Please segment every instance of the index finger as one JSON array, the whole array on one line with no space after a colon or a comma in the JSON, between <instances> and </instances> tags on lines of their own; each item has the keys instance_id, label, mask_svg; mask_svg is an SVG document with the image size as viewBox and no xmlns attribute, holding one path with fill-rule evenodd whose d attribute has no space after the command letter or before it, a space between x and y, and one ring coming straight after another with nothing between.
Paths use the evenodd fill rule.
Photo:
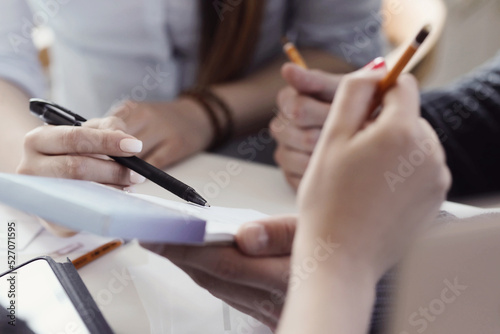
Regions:
<instances>
[{"instance_id":1,"label":"index finger","mask_svg":"<svg viewBox=\"0 0 500 334\"><path fill-rule=\"evenodd\" d=\"M324 131L329 136L334 138L341 135L348 138L354 136L364 125L368 117L377 87L377 83L383 78L385 71L381 70L371 72L367 71L357 71L345 76L340 86L325 125Z\"/></svg>"},{"instance_id":2,"label":"index finger","mask_svg":"<svg viewBox=\"0 0 500 334\"><path fill-rule=\"evenodd\" d=\"M187 267L199 270L219 279L267 290L271 287L281 287L286 280L286 274L289 268L289 256L258 258L250 257L243 254L237 249L233 247L224 247L210 246L204 247L172 245L164 244L160 245L140 244L147 248L165 257L180 267Z\"/></svg>"},{"instance_id":3,"label":"index finger","mask_svg":"<svg viewBox=\"0 0 500 334\"><path fill-rule=\"evenodd\" d=\"M282 68L282 76L291 86L301 93L306 94L313 95L323 101L328 102L332 101L342 76L343 75L338 75L332 74L318 70L306 70L292 63L286 63Z\"/></svg>"},{"instance_id":4,"label":"index finger","mask_svg":"<svg viewBox=\"0 0 500 334\"><path fill-rule=\"evenodd\" d=\"M126 132L127 127L125 122L121 118L114 116L110 116L108 117L91 119L81 125L85 127L103 130L122 130L120 131Z\"/></svg>"},{"instance_id":5,"label":"index finger","mask_svg":"<svg viewBox=\"0 0 500 334\"><path fill-rule=\"evenodd\" d=\"M29 133L26 138L25 144L32 149L47 155L84 154L99 154L115 156L130 156L142 151L142 142L131 136L120 131L102 130L89 128L65 126L42 126Z\"/></svg>"},{"instance_id":6,"label":"index finger","mask_svg":"<svg viewBox=\"0 0 500 334\"><path fill-rule=\"evenodd\" d=\"M377 120L382 123L392 123L396 121L400 122L404 121L411 122L416 122L420 115L420 102L418 85L416 80L411 74L404 74L399 77L395 86L388 91L383 98L383 108Z\"/></svg>"}]
</instances>

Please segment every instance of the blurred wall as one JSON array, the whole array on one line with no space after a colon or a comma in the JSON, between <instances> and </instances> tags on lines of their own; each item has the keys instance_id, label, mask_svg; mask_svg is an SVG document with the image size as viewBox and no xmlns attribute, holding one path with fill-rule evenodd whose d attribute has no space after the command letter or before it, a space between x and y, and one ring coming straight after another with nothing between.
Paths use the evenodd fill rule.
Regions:
<instances>
[{"instance_id":1,"label":"blurred wall","mask_svg":"<svg viewBox=\"0 0 500 334\"><path fill-rule=\"evenodd\" d=\"M442 86L486 61L500 50L500 0L445 0L448 7L448 17L446 26L442 37L431 57L419 70L419 75L423 89Z\"/></svg>"}]
</instances>

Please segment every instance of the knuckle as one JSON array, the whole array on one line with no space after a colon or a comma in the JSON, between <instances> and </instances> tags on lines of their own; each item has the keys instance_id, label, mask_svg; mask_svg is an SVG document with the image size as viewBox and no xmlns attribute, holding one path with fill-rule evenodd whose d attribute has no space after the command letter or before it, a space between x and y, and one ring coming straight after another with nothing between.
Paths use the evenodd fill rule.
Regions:
<instances>
[{"instance_id":1,"label":"knuckle","mask_svg":"<svg viewBox=\"0 0 500 334\"><path fill-rule=\"evenodd\" d=\"M383 133L382 132L382 137L385 143L392 146L408 147L413 144L414 136L414 130L403 121L396 126L386 129L382 129Z\"/></svg>"},{"instance_id":2,"label":"knuckle","mask_svg":"<svg viewBox=\"0 0 500 334\"><path fill-rule=\"evenodd\" d=\"M288 128L288 124L289 124L284 118L280 117L276 117L271 120L270 124L270 128L271 134L275 140L279 142L282 140L281 135Z\"/></svg>"},{"instance_id":3,"label":"knuckle","mask_svg":"<svg viewBox=\"0 0 500 334\"><path fill-rule=\"evenodd\" d=\"M300 124L304 123L307 117L306 102L304 98L298 97L295 100L295 102L292 110L292 114L295 120Z\"/></svg>"},{"instance_id":4,"label":"knuckle","mask_svg":"<svg viewBox=\"0 0 500 334\"><path fill-rule=\"evenodd\" d=\"M314 70L311 70L311 74L316 77L324 77L328 74L327 73L321 70L316 69L312 69Z\"/></svg>"},{"instance_id":5,"label":"knuckle","mask_svg":"<svg viewBox=\"0 0 500 334\"><path fill-rule=\"evenodd\" d=\"M135 117L136 115L138 120L142 121L146 121L151 120L158 111L163 111L165 110L158 109L159 105L154 105L142 103L139 109L138 107L135 114Z\"/></svg>"},{"instance_id":6,"label":"knuckle","mask_svg":"<svg viewBox=\"0 0 500 334\"><path fill-rule=\"evenodd\" d=\"M168 145L164 143L149 156L147 160L153 165L160 169L164 168L173 163L182 160L190 149L186 150L190 144L186 140L186 139L179 136L175 136L169 139Z\"/></svg>"},{"instance_id":7,"label":"knuckle","mask_svg":"<svg viewBox=\"0 0 500 334\"><path fill-rule=\"evenodd\" d=\"M295 117L297 104L298 97L298 93L292 92L294 93L287 93L286 97L282 97L280 111L283 116L288 119L292 119Z\"/></svg>"},{"instance_id":8,"label":"knuckle","mask_svg":"<svg viewBox=\"0 0 500 334\"><path fill-rule=\"evenodd\" d=\"M353 92L357 91L361 89L366 89L367 93L369 91L371 92L374 86L381 78L381 73L371 72L367 73L366 71L357 71L348 74L342 77L339 84L339 88L343 87L346 91ZM367 89L368 86L371 89Z\"/></svg>"},{"instance_id":9,"label":"knuckle","mask_svg":"<svg viewBox=\"0 0 500 334\"><path fill-rule=\"evenodd\" d=\"M130 184L130 173L128 169L115 163L114 162L112 166L110 169L110 175L113 182L113 183L118 185L123 184Z\"/></svg>"},{"instance_id":10,"label":"knuckle","mask_svg":"<svg viewBox=\"0 0 500 334\"><path fill-rule=\"evenodd\" d=\"M278 93L276 99L276 103L278 106L280 110L285 107L289 94L289 87L288 87L281 89Z\"/></svg>"},{"instance_id":11,"label":"knuckle","mask_svg":"<svg viewBox=\"0 0 500 334\"><path fill-rule=\"evenodd\" d=\"M123 119L116 116L111 116L104 119L103 120L101 125L100 128L105 129L126 131L126 124L124 120Z\"/></svg>"},{"instance_id":12,"label":"knuckle","mask_svg":"<svg viewBox=\"0 0 500 334\"><path fill-rule=\"evenodd\" d=\"M445 193L449 190L452 183L452 176L450 171L448 167L444 166L441 175L439 185L440 189L442 189Z\"/></svg>"},{"instance_id":13,"label":"knuckle","mask_svg":"<svg viewBox=\"0 0 500 334\"><path fill-rule=\"evenodd\" d=\"M319 138L319 130L313 129L309 130L303 131L302 136L302 143L305 149L313 149L315 146Z\"/></svg>"},{"instance_id":14,"label":"knuckle","mask_svg":"<svg viewBox=\"0 0 500 334\"><path fill-rule=\"evenodd\" d=\"M359 74L360 73L354 72L346 75L342 78L341 83L347 90L353 89L357 87L365 81L364 77Z\"/></svg>"},{"instance_id":15,"label":"knuckle","mask_svg":"<svg viewBox=\"0 0 500 334\"><path fill-rule=\"evenodd\" d=\"M280 90L278 94L277 99L278 104L286 104L286 101L295 94L296 94L296 90L292 87L290 86L286 86Z\"/></svg>"},{"instance_id":16,"label":"knuckle","mask_svg":"<svg viewBox=\"0 0 500 334\"><path fill-rule=\"evenodd\" d=\"M418 133L417 129L412 122L402 121L396 129L395 133L399 136L403 138L403 139L410 140L415 138L417 133Z\"/></svg>"},{"instance_id":17,"label":"knuckle","mask_svg":"<svg viewBox=\"0 0 500 334\"><path fill-rule=\"evenodd\" d=\"M69 178L76 179L83 179L85 176L87 172L88 168L87 159L81 158L83 157L71 156L66 156L65 161L65 166L66 174Z\"/></svg>"},{"instance_id":18,"label":"knuckle","mask_svg":"<svg viewBox=\"0 0 500 334\"><path fill-rule=\"evenodd\" d=\"M34 147L38 140L39 140L39 136L40 132L44 129L41 127L39 127L27 133L24 138L24 147L26 148L30 148Z\"/></svg>"},{"instance_id":19,"label":"knuckle","mask_svg":"<svg viewBox=\"0 0 500 334\"><path fill-rule=\"evenodd\" d=\"M117 105L112 109L112 113L116 116L121 117L127 117L131 113L133 108L137 105L136 104L135 102L128 100L124 100L126 101L123 101Z\"/></svg>"},{"instance_id":20,"label":"knuckle","mask_svg":"<svg viewBox=\"0 0 500 334\"><path fill-rule=\"evenodd\" d=\"M18 174L31 175L35 175L35 173L33 169L28 166L30 165L23 162L17 167L16 172Z\"/></svg>"},{"instance_id":21,"label":"knuckle","mask_svg":"<svg viewBox=\"0 0 500 334\"><path fill-rule=\"evenodd\" d=\"M86 139L81 135L80 129L76 127L67 127L62 134L61 139L61 143L67 152L73 152L75 147L77 143L81 143L81 142Z\"/></svg>"},{"instance_id":22,"label":"knuckle","mask_svg":"<svg viewBox=\"0 0 500 334\"><path fill-rule=\"evenodd\" d=\"M104 150L111 153L114 152L121 152L120 145L120 140L117 138L119 134L115 131L104 131L100 137L100 143L99 143Z\"/></svg>"},{"instance_id":23,"label":"knuckle","mask_svg":"<svg viewBox=\"0 0 500 334\"><path fill-rule=\"evenodd\" d=\"M298 165L302 173L304 173L308 166L309 165L310 157L309 155L303 155L305 156L300 156L298 159Z\"/></svg>"},{"instance_id":24,"label":"knuckle","mask_svg":"<svg viewBox=\"0 0 500 334\"><path fill-rule=\"evenodd\" d=\"M403 86L416 90L418 89L418 82L416 78L413 75L409 74L404 74L400 76L398 80Z\"/></svg>"},{"instance_id":25,"label":"knuckle","mask_svg":"<svg viewBox=\"0 0 500 334\"><path fill-rule=\"evenodd\" d=\"M282 166L282 162L283 162L282 158L282 154L283 154L281 146L279 146L275 151L273 155L274 157L275 162L280 166Z\"/></svg>"}]
</instances>

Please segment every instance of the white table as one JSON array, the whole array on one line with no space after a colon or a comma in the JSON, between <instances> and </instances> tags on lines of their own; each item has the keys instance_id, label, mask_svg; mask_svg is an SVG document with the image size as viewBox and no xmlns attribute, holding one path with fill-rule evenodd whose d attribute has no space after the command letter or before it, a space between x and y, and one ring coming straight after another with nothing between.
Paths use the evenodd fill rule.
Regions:
<instances>
[{"instance_id":1,"label":"white table","mask_svg":"<svg viewBox=\"0 0 500 334\"><path fill-rule=\"evenodd\" d=\"M296 212L295 199L295 193L286 182L280 170L274 167L224 157L217 155L202 153L168 170L169 174L187 183L198 191L211 205L254 209L270 215L292 213ZM156 196L177 201L181 200L153 183L149 182L135 187L137 192Z\"/></svg>"}]
</instances>

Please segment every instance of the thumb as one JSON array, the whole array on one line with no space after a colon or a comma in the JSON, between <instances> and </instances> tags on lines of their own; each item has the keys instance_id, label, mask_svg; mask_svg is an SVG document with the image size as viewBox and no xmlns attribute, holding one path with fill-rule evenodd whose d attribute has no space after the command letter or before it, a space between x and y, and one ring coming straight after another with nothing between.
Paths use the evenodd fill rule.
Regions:
<instances>
[{"instance_id":1,"label":"thumb","mask_svg":"<svg viewBox=\"0 0 500 334\"><path fill-rule=\"evenodd\" d=\"M282 75L289 85L296 89L299 93L312 95L326 102L332 102L334 96L342 76L343 75L338 75L332 74L318 70L310 70L304 69L297 65L290 63L286 63L282 68Z\"/></svg>"},{"instance_id":2,"label":"thumb","mask_svg":"<svg viewBox=\"0 0 500 334\"><path fill-rule=\"evenodd\" d=\"M297 216L281 216L279 217L272 217L254 222L247 223L241 226L236 236L236 242L240 250L247 255L254 256L266 256L287 255L291 252L296 226Z\"/></svg>"}]
</instances>

